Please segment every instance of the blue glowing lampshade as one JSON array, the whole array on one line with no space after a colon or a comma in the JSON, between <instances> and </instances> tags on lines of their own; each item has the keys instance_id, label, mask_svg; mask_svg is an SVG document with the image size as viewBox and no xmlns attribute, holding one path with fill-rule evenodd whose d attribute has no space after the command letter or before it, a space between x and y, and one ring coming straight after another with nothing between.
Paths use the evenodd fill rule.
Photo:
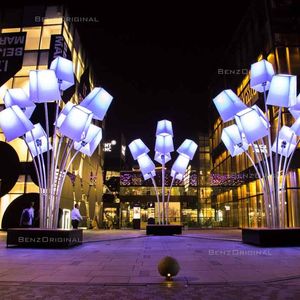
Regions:
<instances>
[{"instance_id":1,"label":"blue glowing lampshade","mask_svg":"<svg viewBox=\"0 0 300 300\"><path fill-rule=\"evenodd\" d=\"M243 136L239 130L237 125L234 124L223 129L221 137L221 139L230 153L231 156L233 157L242 153L247 150L249 145L248 144L246 140Z\"/></svg>"},{"instance_id":2,"label":"blue glowing lampshade","mask_svg":"<svg viewBox=\"0 0 300 300\"><path fill-rule=\"evenodd\" d=\"M293 105L292 107L291 107L288 109L292 115L296 120L300 117L300 107L299 109L294 107Z\"/></svg>"},{"instance_id":3,"label":"blue glowing lampshade","mask_svg":"<svg viewBox=\"0 0 300 300\"><path fill-rule=\"evenodd\" d=\"M112 101L113 97L106 91L102 88L94 88L80 104L82 106L92 111L94 115L93 118L102 121Z\"/></svg>"},{"instance_id":4,"label":"blue glowing lampshade","mask_svg":"<svg viewBox=\"0 0 300 300\"><path fill-rule=\"evenodd\" d=\"M213 101L220 116L224 123L225 122L226 122L233 119L236 113L237 113L247 108L247 107L232 90L228 89L223 91L213 99Z\"/></svg>"},{"instance_id":5,"label":"blue glowing lampshade","mask_svg":"<svg viewBox=\"0 0 300 300\"><path fill-rule=\"evenodd\" d=\"M99 127L92 124L90 124L86 136L83 140L79 142L75 142L74 145L75 150L79 150L80 152L85 154L88 156L92 156L92 155L96 149L100 142L102 138L102 129Z\"/></svg>"},{"instance_id":6,"label":"blue glowing lampshade","mask_svg":"<svg viewBox=\"0 0 300 300\"><path fill-rule=\"evenodd\" d=\"M156 138L155 147L155 151L160 153L162 154L166 154L174 151L173 139L172 135L163 136L161 135L157 135Z\"/></svg>"},{"instance_id":7,"label":"blue glowing lampshade","mask_svg":"<svg viewBox=\"0 0 300 300\"><path fill-rule=\"evenodd\" d=\"M33 125L28 119L24 113L18 106L14 105L13 105L0 112L0 126L2 129L7 141L11 141L23 135L28 131L33 129L34 127Z\"/></svg>"},{"instance_id":8,"label":"blue glowing lampshade","mask_svg":"<svg viewBox=\"0 0 300 300\"><path fill-rule=\"evenodd\" d=\"M292 75L278 74L280 75L274 75L271 82L267 99L266 103L269 105L272 105L280 107L289 107L293 106L297 104L296 95L297 81L297 77Z\"/></svg>"},{"instance_id":9,"label":"blue glowing lampshade","mask_svg":"<svg viewBox=\"0 0 300 300\"><path fill-rule=\"evenodd\" d=\"M73 62L65 58L58 56L51 62L50 69L54 71L59 83L59 89L63 91L74 85Z\"/></svg>"},{"instance_id":10,"label":"blue glowing lampshade","mask_svg":"<svg viewBox=\"0 0 300 300\"><path fill-rule=\"evenodd\" d=\"M167 120L162 120L157 122L156 136L170 136L174 137L173 136L172 122Z\"/></svg>"},{"instance_id":11,"label":"blue glowing lampshade","mask_svg":"<svg viewBox=\"0 0 300 300\"><path fill-rule=\"evenodd\" d=\"M129 148L133 157L134 161L135 160L141 156L149 152L150 151L148 147L145 145L141 139L136 139L129 144Z\"/></svg>"},{"instance_id":12,"label":"blue glowing lampshade","mask_svg":"<svg viewBox=\"0 0 300 300\"><path fill-rule=\"evenodd\" d=\"M296 146L296 135L294 131L290 128L286 126L282 126L282 127L279 132L278 141L278 154L288 157L294 150ZM277 147L277 140L276 138L272 146L272 151L276 153Z\"/></svg>"},{"instance_id":13,"label":"blue glowing lampshade","mask_svg":"<svg viewBox=\"0 0 300 300\"><path fill-rule=\"evenodd\" d=\"M155 152L155 155L154 160L160 163L161 164L163 163L162 156L163 154L158 152ZM164 154L164 163L166 163L171 160L171 154L169 153L165 153L167 154Z\"/></svg>"},{"instance_id":14,"label":"blue glowing lampshade","mask_svg":"<svg viewBox=\"0 0 300 300\"><path fill-rule=\"evenodd\" d=\"M251 65L251 69L250 86L253 89L259 92L263 92L265 87L266 92L269 89L271 80L274 75L274 71L273 67L271 63L265 60L261 60L261 61L255 63Z\"/></svg>"},{"instance_id":15,"label":"blue glowing lampshade","mask_svg":"<svg viewBox=\"0 0 300 300\"><path fill-rule=\"evenodd\" d=\"M78 142L82 140L86 137L87 133L87 131L91 123L93 115L91 111L79 105L77 105L72 107L64 120L61 125L59 131L65 136L72 139L77 142Z\"/></svg>"},{"instance_id":16,"label":"blue glowing lampshade","mask_svg":"<svg viewBox=\"0 0 300 300\"><path fill-rule=\"evenodd\" d=\"M184 141L177 150L178 153L189 158L191 160L192 160L196 151L198 146L197 145L195 142L189 139L185 139Z\"/></svg>"},{"instance_id":17,"label":"blue glowing lampshade","mask_svg":"<svg viewBox=\"0 0 300 300\"><path fill-rule=\"evenodd\" d=\"M36 106L29 98L29 97L26 93L22 88L15 88L13 89L8 89L5 94L4 99L4 103L6 107L10 107L14 105L18 105L28 118L30 118Z\"/></svg>"},{"instance_id":18,"label":"blue glowing lampshade","mask_svg":"<svg viewBox=\"0 0 300 300\"><path fill-rule=\"evenodd\" d=\"M153 171L147 174L142 174L145 181L146 180L147 180L151 178L151 177L155 177L156 175L155 171Z\"/></svg>"},{"instance_id":19,"label":"blue glowing lampshade","mask_svg":"<svg viewBox=\"0 0 300 300\"><path fill-rule=\"evenodd\" d=\"M48 143L48 139L46 134L44 130L40 124L38 123L39 124L35 124L33 130L26 133L25 135L25 139L28 145L30 151L33 157L34 157L47 151ZM51 144L49 142L49 150L53 149L52 148Z\"/></svg>"},{"instance_id":20,"label":"blue glowing lampshade","mask_svg":"<svg viewBox=\"0 0 300 300\"><path fill-rule=\"evenodd\" d=\"M298 136L300 136L300 118L297 118L296 120L291 127L291 130Z\"/></svg>"},{"instance_id":21,"label":"blue glowing lampshade","mask_svg":"<svg viewBox=\"0 0 300 300\"><path fill-rule=\"evenodd\" d=\"M70 111L70 110L76 105L70 102L68 102L64 107L58 116L57 120L56 121L55 123L54 121L54 126L55 124L58 129L59 127L60 129L61 125Z\"/></svg>"},{"instance_id":22,"label":"blue glowing lampshade","mask_svg":"<svg viewBox=\"0 0 300 300\"><path fill-rule=\"evenodd\" d=\"M172 167L171 172L171 176L176 178L177 179L182 180L184 175L186 171L186 169L189 163L189 157L188 157L184 155L180 154L175 161Z\"/></svg>"},{"instance_id":23,"label":"blue glowing lampshade","mask_svg":"<svg viewBox=\"0 0 300 300\"><path fill-rule=\"evenodd\" d=\"M244 134L246 139L249 144L268 135L268 127L270 126L268 121L264 115L264 113L255 105L254 105L250 108L248 108L238 113L237 114L235 118L239 131Z\"/></svg>"},{"instance_id":24,"label":"blue glowing lampshade","mask_svg":"<svg viewBox=\"0 0 300 300\"><path fill-rule=\"evenodd\" d=\"M143 176L147 174L153 174L151 173L155 172L155 166L154 164L148 155L149 154L145 154L141 156L137 159L141 172L142 172Z\"/></svg>"},{"instance_id":25,"label":"blue glowing lampshade","mask_svg":"<svg viewBox=\"0 0 300 300\"><path fill-rule=\"evenodd\" d=\"M57 79L54 70L38 70L36 71L29 71L29 80L30 98L33 102L38 103L52 102L54 101L61 100L61 97L60 93Z\"/></svg>"}]
</instances>

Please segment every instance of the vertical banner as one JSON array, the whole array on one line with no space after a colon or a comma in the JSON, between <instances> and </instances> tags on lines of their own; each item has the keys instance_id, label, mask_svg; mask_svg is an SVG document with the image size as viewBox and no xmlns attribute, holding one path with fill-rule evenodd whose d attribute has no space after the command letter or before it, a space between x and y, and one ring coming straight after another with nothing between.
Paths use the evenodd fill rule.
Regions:
<instances>
[{"instance_id":1,"label":"vertical banner","mask_svg":"<svg viewBox=\"0 0 300 300\"><path fill-rule=\"evenodd\" d=\"M0 34L0 86L1 86L17 73L22 67L23 61L25 44L26 40L26 32L17 32L15 33L6 33Z\"/></svg>"}]
</instances>

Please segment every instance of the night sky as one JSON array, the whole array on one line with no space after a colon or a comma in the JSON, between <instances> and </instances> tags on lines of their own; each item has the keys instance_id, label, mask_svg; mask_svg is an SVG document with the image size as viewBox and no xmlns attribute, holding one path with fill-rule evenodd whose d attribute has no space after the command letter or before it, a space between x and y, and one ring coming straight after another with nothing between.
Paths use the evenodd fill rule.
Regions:
<instances>
[{"instance_id":1,"label":"night sky","mask_svg":"<svg viewBox=\"0 0 300 300\"><path fill-rule=\"evenodd\" d=\"M158 120L167 119L173 122L174 138L175 146L179 145L185 138L195 138L199 132L206 132L209 117L207 109L209 100L208 87L212 76L222 64L222 52L228 44L250 1L229 1L209 1L205 3L205 7L198 7L204 2L198 1L198 5L192 3L197 1L186 1L162 6L152 1L140 1L139 5L126 1L126 5L116 4L108 6L101 1L102 10L88 6L72 7L72 14L79 16L97 17L100 22L94 23L80 24L80 30L82 37L82 41L88 51L97 75L99 85L103 87L114 96L113 103L109 110L106 127L107 132L119 129L125 134L128 143L139 137L148 143L150 150L154 147L156 124Z\"/></svg>"}]
</instances>

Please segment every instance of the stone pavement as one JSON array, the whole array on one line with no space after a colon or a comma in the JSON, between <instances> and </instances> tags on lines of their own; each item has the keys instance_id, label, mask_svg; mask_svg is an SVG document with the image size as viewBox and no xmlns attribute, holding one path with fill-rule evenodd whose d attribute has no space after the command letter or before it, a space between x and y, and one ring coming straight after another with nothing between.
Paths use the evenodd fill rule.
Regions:
<instances>
[{"instance_id":1,"label":"stone pavement","mask_svg":"<svg viewBox=\"0 0 300 300\"><path fill-rule=\"evenodd\" d=\"M0 232L0 299L136 299L300 299L300 247L284 248L259 248L241 243L241 232L237 230L194 230L184 231L183 235L162 237L145 235L145 231L123 230L109 230L105 231L84 231L84 245L68 249L34 249L6 248L5 241L6 236L4 232ZM169 283L164 281L157 271L157 265L160 259L168 255L175 257L179 262L181 269L174 281Z\"/></svg>"}]
</instances>

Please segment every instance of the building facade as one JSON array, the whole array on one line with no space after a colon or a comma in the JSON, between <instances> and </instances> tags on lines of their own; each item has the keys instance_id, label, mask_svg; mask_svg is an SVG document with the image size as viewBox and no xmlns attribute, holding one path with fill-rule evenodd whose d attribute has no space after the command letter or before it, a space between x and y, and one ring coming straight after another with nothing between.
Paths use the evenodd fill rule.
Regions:
<instances>
[{"instance_id":1,"label":"building facade","mask_svg":"<svg viewBox=\"0 0 300 300\"><path fill-rule=\"evenodd\" d=\"M77 104L93 89L95 81L94 73L80 41L79 35L76 29L76 25L69 16L67 11L63 5L53 6L38 5L34 6L5 8L0 12L0 46L1 50L0 57L0 103L1 111L4 107L3 98L7 89L16 88L22 88L28 91L29 71L47 69L53 59L60 55L73 61L75 85L64 92L62 109L67 100ZM7 169L11 169L14 163L16 167L13 180L6 170L1 171L0 223L3 228L12 226L11 216L13 216L13 222L18 222L22 201L29 198L34 199L38 198L37 193L39 192L32 164L32 158L24 142L21 137L6 144L5 136L0 132L1 149L0 154L2 158L6 158L5 162ZM99 146L91 158L82 154L77 157L72 164L65 182L61 199L61 208L71 209L74 202L79 202L81 212L85 219L97 221L100 214L103 182L102 175L102 167L103 163L102 146ZM37 122L41 115L41 111L34 111L31 121ZM13 159L9 161L7 151L11 152Z\"/></svg>"},{"instance_id":2,"label":"building facade","mask_svg":"<svg viewBox=\"0 0 300 300\"><path fill-rule=\"evenodd\" d=\"M276 73L300 75L300 17L299 13L300 3L296 0L265 0L251 2L249 9L224 55L224 63L220 65L212 81L211 88L211 99L225 89L231 89L249 106L256 104L264 111L263 96L250 88L249 68L251 64L262 59L268 60L273 66ZM248 158L243 154L232 158L221 141L221 133L223 128L233 123L230 122L223 123L211 103L211 109L213 116L210 128L210 135L212 154L211 185L212 186L211 205L216 211L220 226L251 227L265 227L265 215L263 201L263 194L260 183ZM285 204L287 208L286 226L299 226L299 195L300 177L299 150L297 150L291 164L287 180L287 186L285 196ZM294 121L288 110L284 109L281 124L290 126ZM271 124L277 124L278 114L278 109L272 108L269 112ZM274 140L276 132L272 131L272 140ZM249 153L256 163L254 153Z\"/></svg>"}]
</instances>

